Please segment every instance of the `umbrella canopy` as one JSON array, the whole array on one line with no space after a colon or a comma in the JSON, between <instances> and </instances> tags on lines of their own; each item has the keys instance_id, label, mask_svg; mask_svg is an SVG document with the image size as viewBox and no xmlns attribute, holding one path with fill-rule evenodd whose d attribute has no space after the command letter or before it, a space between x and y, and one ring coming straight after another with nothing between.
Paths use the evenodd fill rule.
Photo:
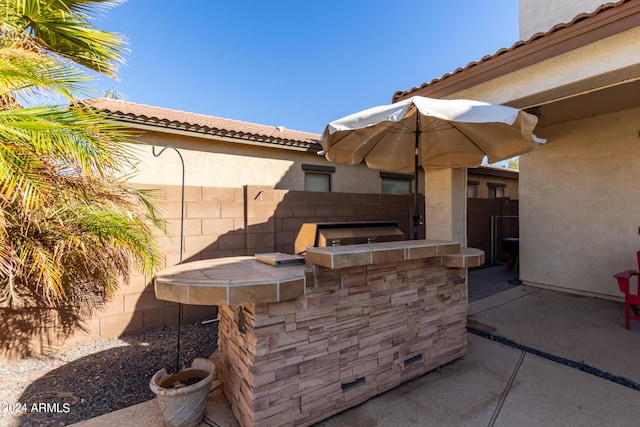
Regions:
<instances>
[{"instance_id":1,"label":"umbrella canopy","mask_svg":"<svg viewBox=\"0 0 640 427\"><path fill-rule=\"evenodd\" d=\"M416 96L393 104L374 107L339 119L327 124L320 143L328 161L350 164L358 164L364 161L369 168L415 174L416 211L414 215L414 237L417 237L417 227L419 220L417 194L417 177L419 164L426 169L437 169L479 166L486 155L490 164L537 149L545 140L534 136L533 131L537 123L537 117L515 108L470 100L442 100Z\"/></svg>"}]
</instances>

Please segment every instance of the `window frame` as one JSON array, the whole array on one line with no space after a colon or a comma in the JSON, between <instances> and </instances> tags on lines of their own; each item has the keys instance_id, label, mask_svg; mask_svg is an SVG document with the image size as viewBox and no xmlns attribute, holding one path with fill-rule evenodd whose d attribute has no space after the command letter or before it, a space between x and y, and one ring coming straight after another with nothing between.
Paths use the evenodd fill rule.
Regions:
<instances>
[{"instance_id":1,"label":"window frame","mask_svg":"<svg viewBox=\"0 0 640 427\"><path fill-rule=\"evenodd\" d=\"M474 198L478 198L478 191L480 182L478 181L467 181L467 198ZM469 192L470 188L473 188L473 192L475 194L471 197L469 196Z\"/></svg>"},{"instance_id":2,"label":"window frame","mask_svg":"<svg viewBox=\"0 0 640 427\"><path fill-rule=\"evenodd\" d=\"M309 164L302 164L302 169L304 173L304 191L315 192L331 192L333 183L332 180L332 175L336 169L334 166L317 165ZM327 190L315 190L307 188L307 176L327 176Z\"/></svg>"},{"instance_id":3,"label":"window frame","mask_svg":"<svg viewBox=\"0 0 640 427\"><path fill-rule=\"evenodd\" d=\"M380 173L381 183L381 194L399 195L402 194L411 194L412 192L414 176L413 175L396 173L389 172L385 172L381 171ZM406 193L390 193L384 191L384 181L408 182L409 188Z\"/></svg>"},{"instance_id":4,"label":"window frame","mask_svg":"<svg viewBox=\"0 0 640 427\"><path fill-rule=\"evenodd\" d=\"M492 199L501 198L505 198L506 194L505 190L506 188L506 184L502 183L487 182L488 190L488 198ZM498 197L498 189L500 189L503 195L499 196Z\"/></svg>"}]
</instances>

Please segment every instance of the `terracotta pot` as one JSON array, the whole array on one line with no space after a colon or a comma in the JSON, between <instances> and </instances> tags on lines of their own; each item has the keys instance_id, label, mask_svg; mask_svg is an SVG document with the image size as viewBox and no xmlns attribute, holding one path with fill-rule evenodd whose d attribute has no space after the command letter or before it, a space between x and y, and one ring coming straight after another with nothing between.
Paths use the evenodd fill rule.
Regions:
<instances>
[{"instance_id":1,"label":"terracotta pot","mask_svg":"<svg viewBox=\"0 0 640 427\"><path fill-rule=\"evenodd\" d=\"M156 396L167 426L172 427L192 427L198 425L203 419L212 381L218 376L218 369L215 363L208 359L196 358L190 367L183 369L177 373L169 375L164 368L157 372L150 381L150 387Z\"/></svg>"}]
</instances>

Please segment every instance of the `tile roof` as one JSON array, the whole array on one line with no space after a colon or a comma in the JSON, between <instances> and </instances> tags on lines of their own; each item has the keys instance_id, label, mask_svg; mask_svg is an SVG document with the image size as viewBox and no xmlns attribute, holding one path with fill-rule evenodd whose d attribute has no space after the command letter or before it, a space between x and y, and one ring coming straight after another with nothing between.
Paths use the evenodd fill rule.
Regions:
<instances>
[{"instance_id":1,"label":"tile roof","mask_svg":"<svg viewBox=\"0 0 640 427\"><path fill-rule=\"evenodd\" d=\"M237 139L241 142L245 141L283 148L295 148L307 151L317 151L321 148L318 143L321 135L287 129L281 126L269 126L199 114L146 105L114 99L101 98L84 100L84 104L103 111L116 121L149 126L158 127L161 132L162 128L215 136Z\"/></svg>"},{"instance_id":2,"label":"tile roof","mask_svg":"<svg viewBox=\"0 0 640 427\"><path fill-rule=\"evenodd\" d=\"M612 9L620 7L625 3L629 3L636 0L622 0L615 2L605 3L592 12L579 14L568 23L561 23L554 26L547 32L540 32L535 34L526 40L522 40L517 42L509 48L502 48L492 55L487 55L478 61L472 61L465 66L457 69L440 77L407 90L402 90L395 92L392 98L394 102L409 96L414 92L432 85L445 81L450 78L506 54L512 52L529 45L538 40L546 38L555 33L574 26L579 23L594 17Z\"/></svg>"}]
</instances>

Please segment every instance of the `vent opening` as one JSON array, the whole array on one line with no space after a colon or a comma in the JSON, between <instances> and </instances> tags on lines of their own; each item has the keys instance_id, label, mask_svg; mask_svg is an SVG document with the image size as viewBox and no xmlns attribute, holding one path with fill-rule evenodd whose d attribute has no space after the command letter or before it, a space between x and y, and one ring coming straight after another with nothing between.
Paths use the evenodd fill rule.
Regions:
<instances>
[{"instance_id":1,"label":"vent opening","mask_svg":"<svg viewBox=\"0 0 640 427\"><path fill-rule=\"evenodd\" d=\"M351 382L342 384L341 387L343 392L344 392L360 385L365 383L365 381L364 377L361 377Z\"/></svg>"},{"instance_id":2,"label":"vent opening","mask_svg":"<svg viewBox=\"0 0 640 427\"><path fill-rule=\"evenodd\" d=\"M418 354L418 355L411 357L403 361L404 366L406 366L416 362L421 361L423 357L422 354Z\"/></svg>"}]
</instances>

